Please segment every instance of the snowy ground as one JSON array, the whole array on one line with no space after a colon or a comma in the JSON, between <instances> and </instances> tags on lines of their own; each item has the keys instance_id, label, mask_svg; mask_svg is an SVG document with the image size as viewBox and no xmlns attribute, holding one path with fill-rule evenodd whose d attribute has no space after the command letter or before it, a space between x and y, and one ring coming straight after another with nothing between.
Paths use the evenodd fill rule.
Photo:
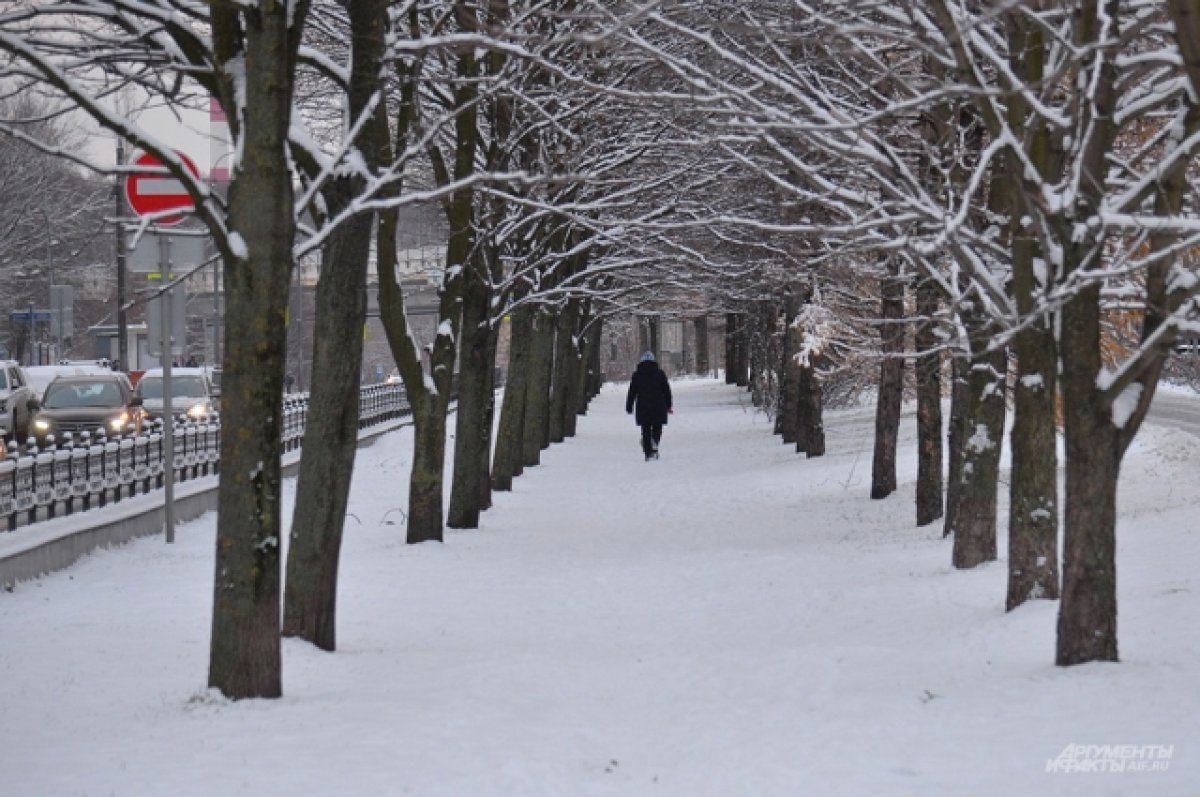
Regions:
<instances>
[{"instance_id":1,"label":"snowy ground","mask_svg":"<svg viewBox=\"0 0 1200 797\"><path fill-rule=\"evenodd\" d=\"M868 501L872 413L869 409L828 414L828 456L814 461L798 457L745 405L744 393L712 381L676 382L676 413L665 431L661 461L644 464L634 423L622 412L623 386L609 386L568 443L544 451L543 462L500 496L481 529L447 534L447 544L408 546L402 541L409 440L406 430L360 452L341 574L339 650L335 655L285 641L284 700L227 702L205 691L210 616L214 517L208 516L180 528L177 544L148 539L91 556L67 571L0 595L0 795L1194 795L1200 792L1200 439L1154 427L1145 430L1128 457L1119 505L1122 663L1066 669L1052 666L1055 604L1046 602L1005 615L1003 563L957 573L939 528L913 528L914 448L911 418L902 435L902 490L888 501ZM1071 759L1093 767L1166 765L1166 772L1047 773L1047 761ZM1129 765L1129 755L1157 754L1141 745L1170 745L1169 759ZM1135 745L1101 752L1068 745Z\"/></svg>"}]
</instances>

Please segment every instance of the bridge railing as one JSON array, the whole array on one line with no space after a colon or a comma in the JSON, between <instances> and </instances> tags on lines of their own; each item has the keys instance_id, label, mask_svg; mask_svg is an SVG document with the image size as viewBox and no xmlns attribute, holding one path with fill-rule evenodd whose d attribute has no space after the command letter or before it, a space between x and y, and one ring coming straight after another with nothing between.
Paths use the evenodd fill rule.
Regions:
<instances>
[{"instance_id":1,"label":"bridge railing","mask_svg":"<svg viewBox=\"0 0 1200 797\"><path fill-rule=\"evenodd\" d=\"M15 530L43 520L88 511L162 488L165 476L163 423L159 419L136 434L109 436L101 426L95 434L64 435L60 441L49 438L46 445L9 443L0 467L0 529ZM172 470L178 483L219 473L220 417L196 420L181 416L174 425ZM361 387L359 402L359 429L365 429L412 414L402 384L380 384ZM283 423L280 442L280 455L302 448L309 404L308 394L287 394L283 399Z\"/></svg>"}]
</instances>

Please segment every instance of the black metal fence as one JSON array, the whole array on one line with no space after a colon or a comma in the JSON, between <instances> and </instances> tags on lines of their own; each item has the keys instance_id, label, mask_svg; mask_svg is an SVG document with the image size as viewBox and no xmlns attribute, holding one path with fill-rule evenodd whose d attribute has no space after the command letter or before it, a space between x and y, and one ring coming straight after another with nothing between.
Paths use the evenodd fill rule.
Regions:
<instances>
[{"instance_id":1,"label":"black metal fence","mask_svg":"<svg viewBox=\"0 0 1200 797\"><path fill-rule=\"evenodd\" d=\"M61 441L48 440L46 446L8 444L5 460L0 461L0 525L9 531L41 521L104 506L161 488L165 475L163 427L161 419L135 435L107 436L101 426L95 434L65 435ZM220 427L219 418L197 421L181 417L174 425L172 470L177 483L219 473ZM362 387L360 394L359 429L364 429L412 414L402 384L383 384ZM284 398L280 454L301 449L308 413L308 394L291 394Z\"/></svg>"}]
</instances>

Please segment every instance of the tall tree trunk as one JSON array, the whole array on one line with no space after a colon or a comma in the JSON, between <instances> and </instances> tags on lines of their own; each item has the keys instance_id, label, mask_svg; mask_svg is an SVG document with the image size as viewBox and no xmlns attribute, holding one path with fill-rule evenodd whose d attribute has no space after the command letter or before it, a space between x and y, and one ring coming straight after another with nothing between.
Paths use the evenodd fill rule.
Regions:
<instances>
[{"instance_id":1,"label":"tall tree trunk","mask_svg":"<svg viewBox=\"0 0 1200 797\"><path fill-rule=\"evenodd\" d=\"M489 330L486 355L489 365L485 377L486 381L484 418L482 426L482 443L480 447L480 476L478 480L479 492L479 507L482 512L492 507L491 467L495 421L496 401L496 367L499 330L497 325L489 323Z\"/></svg>"},{"instance_id":2,"label":"tall tree trunk","mask_svg":"<svg viewBox=\"0 0 1200 797\"><path fill-rule=\"evenodd\" d=\"M725 384L738 384L738 359L736 341L738 333L738 316L734 313L730 312L725 314L725 379Z\"/></svg>"},{"instance_id":3,"label":"tall tree trunk","mask_svg":"<svg viewBox=\"0 0 1200 797\"><path fill-rule=\"evenodd\" d=\"M477 528L479 520L482 471L480 465L487 456L487 444L491 431L484 426L490 422L487 411L491 383L489 354L491 293L484 259L477 251L470 259L464 282L462 310L463 316L460 341L459 380L456 420L455 450L452 471L451 495L447 515L447 525L452 528Z\"/></svg>"},{"instance_id":4,"label":"tall tree trunk","mask_svg":"<svg viewBox=\"0 0 1200 797\"><path fill-rule=\"evenodd\" d=\"M1049 288L1056 278L1053 259L1040 258L1040 244L1030 233L1028 220L1038 214L1022 191L1025 169L1007 169L1017 210L1010 222L1012 277L1009 284L1016 308L1025 325L1018 331L1013 344L1017 360L1017 376L1014 386L1014 420L1010 441L1012 456L1006 609L1011 610L1031 599L1058 597L1058 491L1055 411L1057 383L1057 354L1053 317L1042 308ZM1009 122L1027 144L1027 160L1049 183L1062 180L1062 154L1058 136L1052 138L1044 121L1031 117L1023 97L1014 97L1008 108ZM1006 15L1011 68L1031 85L1043 81L1046 46L1044 31L1019 11Z\"/></svg>"},{"instance_id":5,"label":"tall tree trunk","mask_svg":"<svg viewBox=\"0 0 1200 797\"><path fill-rule=\"evenodd\" d=\"M533 316L529 365L529 373L525 398L524 419L525 423L522 437L523 455L523 465L530 467L540 464L540 451L547 446L549 394L553 361L555 316L540 309Z\"/></svg>"},{"instance_id":6,"label":"tall tree trunk","mask_svg":"<svg viewBox=\"0 0 1200 797\"><path fill-rule=\"evenodd\" d=\"M947 434L948 470L946 482L946 504L943 537L949 537L956 526L960 500L967 426L968 408L970 401L970 360L968 352L958 351L950 358L951 380L951 403Z\"/></svg>"},{"instance_id":7,"label":"tall tree trunk","mask_svg":"<svg viewBox=\"0 0 1200 797\"><path fill-rule=\"evenodd\" d=\"M560 443L564 439L565 420L571 375L568 368L568 359L575 357L573 338L578 315L579 303L577 299L570 299L557 317L550 396L548 436L550 443Z\"/></svg>"},{"instance_id":8,"label":"tall tree trunk","mask_svg":"<svg viewBox=\"0 0 1200 797\"><path fill-rule=\"evenodd\" d=\"M361 329L365 318L367 273L373 224L373 215L365 212L336 228L322 254L322 272L317 288L313 343L313 367L304 450L323 454L301 459L288 555L282 632L286 636L300 637L327 651L336 649L336 602L340 549L357 444L359 413L359 386L363 347ZM387 31L386 1L372 0L351 5L349 12L355 43L349 91L349 110L355 119L365 113L377 85ZM323 193L331 216L339 215L362 190L362 178L337 177ZM380 143L375 136L379 128L368 125L359 138L359 148L367 162L376 167L380 161Z\"/></svg>"},{"instance_id":9,"label":"tall tree trunk","mask_svg":"<svg viewBox=\"0 0 1200 797\"><path fill-rule=\"evenodd\" d=\"M584 359L587 365L585 379L586 389L582 405L579 411L581 415L586 414L588 405L592 399L600 393L603 382L603 376L600 359L603 325L603 319L595 319L588 328Z\"/></svg>"},{"instance_id":10,"label":"tall tree trunk","mask_svg":"<svg viewBox=\"0 0 1200 797\"><path fill-rule=\"evenodd\" d=\"M408 543L443 541L443 484L448 405L453 387L454 369L462 320L462 301L467 272L473 268L475 194L471 186L459 184L445 205L449 230L438 315L440 319L430 353L431 391L426 388L427 400L413 402L414 426L414 452L408 523ZM477 61L474 49L462 47L457 54L454 100L456 111L452 173L436 149L430 149L433 170L438 184L444 187L455 181L463 181L474 172L479 139L477 96ZM464 0L456 0L455 9L460 19L468 20L474 12ZM477 489L466 499L474 503Z\"/></svg>"},{"instance_id":11,"label":"tall tree trunk","mask_svg":"<svg viewBox=\"0 0 1200 797\"><path fill-rule=\"evenodd\" d=\"M1057 357L1053 332L1045 325L1038 323L1021 330L1015 341L1018 363L1018 375L1014 388L1014 419L1010 438L1012 466L1010 488L1007 607L1010 611L1030 599L1056 599L1059 594L1058 571L1058 530L1057 463L1055 408Z\"/></svg>"},{"instance_id":12,"label":"tall tree trunk","mask_svg":"<svg viewBox=\"0 0 1200 797\"><path fill-rule=\"evenodd\" d=\"M784 313L785 328L783 340L780 387L781 393L779 412L777 418L777 428L784 444L795 445L798 440L798 428L800 420L801 382L801 365L797 360L804 332L793 325L800 311L802 299L798 287L793 285L786 290Z\"/></svg>"},{"instance_id":13,"label":"tall tree trunk","mask_svg":"<svg viewBox=\"0 0 1200 797\"><path fill-rule=\"evenodd\" d=\"M799 443L802 439L807 459L825 455L826 446L823 419L823 397L818 371L820 358L813 358L809 365L801 370L799 385L800 400L801 404L797 451L800 451Z\"/></svg>"},{"instance_id":14,"label":"tall tree trunk","mask_svg":"<svg viewBox=\"0 0 1200 797\"><path fill-rule=\"evenodd\" d=\"M979 336L972 340L972 347L979 347L973 357L970 375L970 395L965 423L967 437L964 442L962 471L958 497L959 505L955 519L952 561L955 568L966 569L996 559L997 496L1000 458L1006 409L1006 377L1007 359L1005 351L988 352L983 349L991 339L987 330L979 330Z\"/></svg>"},{"instance_id":15,"label":"tall tree trunk","mask_svg":"<svg viewBox=\"0 0 1200 797\"><path fill-rule=\"evenodd\" d=\"M1056 663L1062 666L1092 661L1118 661L1115 543L1116 497L1120 460L1117 431L1095 385L1101 369L1100 340L1099 287L1085 288L1062 309L1062 348L1072 356L1062 358L1066 448L1066 472L1063 588L1058 619Z\"/></svg>"},{"instance_id":16,"label":"tall tree trunk","mask_svg":"<svg viewBox=\"0 0 1200 797\"><path fill-rule=\"evenodd\" d=\"M512 480L523 471L523 436L527 386L530 374L530 360L532 329L533 325L531 308L522 306L511 313L509 364L505 384L492 471L492 485L494 490L507 491L512 490Z\"/></svg>"},{"instance_id":17,"label":"tall tree trunk","mask_svg":"<svg viewBox=\"0 0 1200 797\"><path fill-rule=\"evenodd\" d=\"M942 358L936 331L936 316L939 304L939 297L936 286L928 279L918 281L915 291L918 321L915 331L915 347L918 357L915 364L917 398L918 470L916 489L916 521L918 526L928 525L943 516L943 470L941 370Z\"/></svg>"},{"instance_id":18,"label":"tall tree trunk","mask_svg":"<svg viewBox=\"0 0 1200 797\"><path fill-rule=\"evenodd\" d=\"M447 426L447 414L443 398L434 394L428 400L413 404L414 436L414 447L409 488L409 502L407 532L407 541L411 544L433 541L441 542L443 538L443 475Z\"/></svg>"},{"instance_id":19,"label":"tall tree trunk","mask_svg":"<svg viewBox=\"0 0 1200 797\"><path fill-rule=\"evenodd\" d=\"M872 482L870 498L882 499L894 492L897 486L896 467L896 449L903 394L904 361L902 357L904 346L904 284L895 271L895 266L889 264L889 273L881 282L880 328L882 356L877 400Z\"/></svg>"},{"instance_id":20,"label":"tall tree trunk","mask_svg":"<svg viewBox=\"0 0 1200 797\"><path fill-rule=\"evenodd\" d=\"M293 25L302 27L308 4L268 5L243 16L230 9L220 9L221 30L213 35L245 54L245 104L240 126L242 154L229 191L229 224L245 244L244 255L229 258L225 264L227 342L223 362L225 407L221 440L222 477L219 481L214 593L208 684L230 699L281 696L280 586L281 582L280 442L285 355L285 317L295 232L292 177L286 155L293 96L292 70L298 41L292 39ZM240 29L236 42L224 41L229 29Z\"/></svg>"},{"instance_id":21,"label":"tall tree trunk","mask_svg":"<svg viewBox=\"0 0 1200 797\"><path fill-rule=\"evenodd\" d=\"M581 328L581 323L586 323L587 311L582 300L578 306L573 328L568 331L568 349L564 374L565 390L563 413L563 430L564 438L574 437L577 430L577 420L583 400L584 383L583 374L586 370L584 362L585 342Z\"/></svg>"},{"instance_id":22,"label":"tall tree trunk","mask_svg":"<svg viewBox=\"0 0 1200 797\"><path fill-rule=\"evenodd\" d=\"M282 634L302 638L329 652L336 648L336 606L338 562L357 444L360 372L362 360L362 327L366 311L366 285L372 218L367 214L342 225L331 236L322 258L322 272L317 286L313 341L313 372L303 450L321 454L301 458L287 562L287 573ZM346 190L339 199L350 200L358 189L344 178L336 182ZM334 212L345 203L332 203Z\"/></svg>"},{"instance_id":23,"label":"tall tree trunk","mask_svg":"<svg viewBox=\"0 0 1200 797\"><path fill-rule=\"evenodd\" d=\"M700 375L708 375L711 367L710 363L708 329L708 316L699 316L694 319L696 362L696 372Z\"/></svg>"}]
</instances>

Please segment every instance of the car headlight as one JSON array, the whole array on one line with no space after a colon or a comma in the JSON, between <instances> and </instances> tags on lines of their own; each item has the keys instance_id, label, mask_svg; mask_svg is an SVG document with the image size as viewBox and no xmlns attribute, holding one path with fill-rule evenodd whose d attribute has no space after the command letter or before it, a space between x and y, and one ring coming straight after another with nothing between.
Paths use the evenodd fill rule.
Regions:
<instances>
[{"instance_id":1,"label":"car headlight","mask_svg":"<svg viewBox=\"0 0 1200 797\"><path fill-rule=\"evenodd\" d=\"M35 430L39 432L49 432L52 428L52 424L46 420L38 419L40 420L35 420L33 425Z\"/></svg>"},{"instance_id":2,"label":"car headlight","mask_svg":"<svg viewBox=\"0 0 1200 797\"><path fill-rule=\"evenodd\" d=\"M203 403L198 403L193 405L187 410L186 415L194 420L197 419L206 418L209 414L207 406Z\"/></svg>"},{"instance_id":3,"label":"car headlight","mask_svg":"<svg viewBox=\"0 0 1200 797\"><path fill-rule=\"evenodd\" d=\"M127 413L122 413L121 415L111 419L108 423L110 429L115 432L120 432L124 430L129 423L129 417Z\"/></svg>"}]
</instances>

